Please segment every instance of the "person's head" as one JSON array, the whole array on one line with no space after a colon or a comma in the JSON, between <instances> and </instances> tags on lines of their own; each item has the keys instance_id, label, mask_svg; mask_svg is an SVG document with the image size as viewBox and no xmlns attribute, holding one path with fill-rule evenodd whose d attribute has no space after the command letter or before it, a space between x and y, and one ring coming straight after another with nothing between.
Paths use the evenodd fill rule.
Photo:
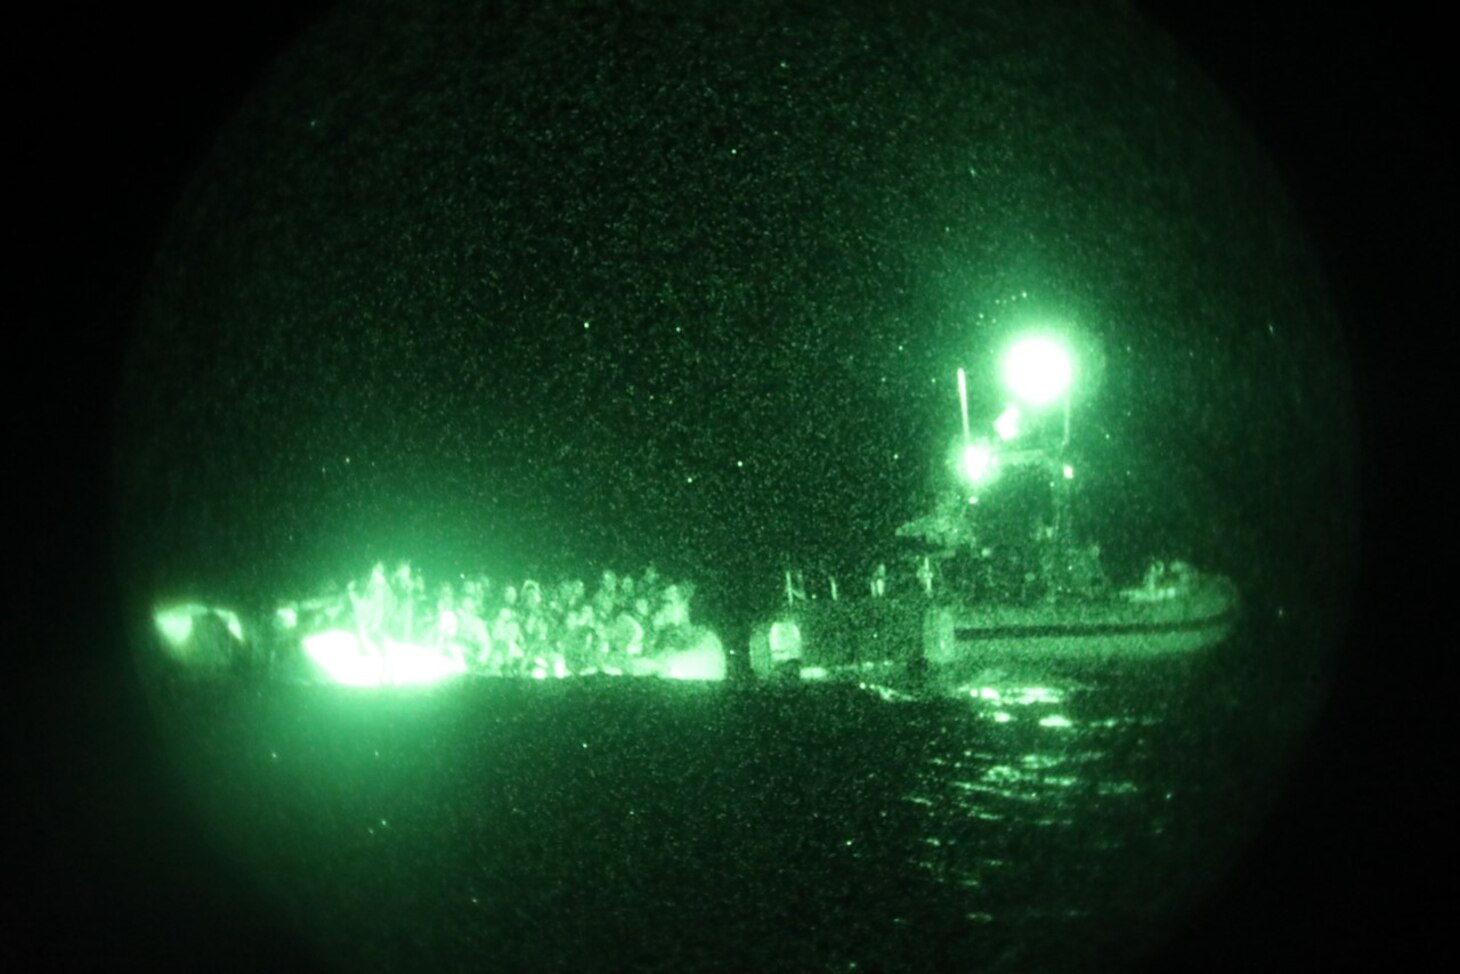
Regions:
<instances>
[{"instance_id":1,"label":"person's head","mask_svg":"<svg viewBox=\"0 0 1460 974\"><path fill-rule=\"evenodd\" d=\"M543 598L540 586L535 580L527 580L523 586L521 596L527 607L532 608L536 608L542 604Z\"/></svg>"},{"instance_id":2,"label":"person's head","mask_svg":"<svg viewBox=\"0 0 1460 974\"><path fill-rule=\"evenodd\" d=\"M506 606L515 606L518 600L518 591L515 586L509 585L503 591L503 600Z\"/></svg>"}]
</instances>

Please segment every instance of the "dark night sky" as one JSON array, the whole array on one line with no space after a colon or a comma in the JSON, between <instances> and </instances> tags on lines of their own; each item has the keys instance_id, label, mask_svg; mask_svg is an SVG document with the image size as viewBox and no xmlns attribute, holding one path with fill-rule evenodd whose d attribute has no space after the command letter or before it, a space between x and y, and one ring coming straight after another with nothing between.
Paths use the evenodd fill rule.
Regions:
<instances>
[{"instance_id":1,"label":"dark night sky","mask_svg":"<svg viewBox=\"0 0 1460 974\"><path fill-rule=\"evenodd\" d=\"M1143 5L1216 80L1271 154L1318 247L1353 350L1365 459L1361 469L1367 522L1362 583L1338 695L1307 762L1298 769L1293 804L1279 813L1230 892L1187 941L1173 946L1173 969L1237 970L1245 951L1288 959L1366 955L1394 933L1378 891L1410 889L1409 854L1394 836L1420 832L1420 773L1437 731L1386 692L1372 663L1395 639L1380 635L1377 607L1396 597L1390 569L1402 551L1385 515L1394 499L1381 471L1405 460L1403 425L1386 412L1400 395L1413 408L1431 386L1405 381L1423 348L1414 329L1453 311L1432 305L1442 257L1440 223L1453 208L1440 179L1437 58L1424 40L1435 26L1407 22L1400 11L1297 13L1291 3L1246 9L1157 2ZM309 20L316 4L224 4L182 17L162 10L68 12L15 41L25 47L8 114L21 131L19 176L11 184L20 206L19 353L11 360L28 374L17 455L37 457L17 519L43 542L20 600L67 610L23 628L31 659L44 663L119 650L105 635L115 603L107 535L114 392L140 289L182 188L262 71L262 64ZM950 331L976 309L950 299L958 281L919 299L880 287L873 296L855 293L857 262L887 258L880 281L906 280L929 243L909 227L873 247L826 258L836 272L786 301L816 301L830 313L874 307L879 325L854 339L817 332L818 315L803 307L780 340L748 350L729 330L708 347L757 367L800 337L859 357L856 369L822 356L811 371L785 370L760 395L815 388L832 375L842 395L855 394L900 338L933 321ZM615 317L614 261L583 270L583 299L555 305L540 274L529 293L463 309L438 305L463 324L441 330L440 346L409 350L388 345L401 308L381 307L377 330L404 367L425 368L455 359L472 314L543 309L535 334L559 325L554 354L579 355L589 337L567 326L589 319L607 340L631 324ZM639 495L673 501L680 469L745 454L755 477L776 479L776 453L760 436L732 449L691 423L686 446L661 451L666 471ZM724 288L722 303L694 293L659 298L689 321L720 313L746 323L778 309L753 283ZM439 409L426 409L402 417L403 437L438 456L477 450L476 429L447 422ZM881 459L834 451L851 473L819 454L807 476L813 485L875 472L890 480L889 497L921 486L925 469L894 476L874 467ZM512 502L571 512L573 495L537 489L560 481L567 462L549 459L540 474L503 491ZM302 422L277 430L290 456L342 460L350 438L315 440ZM819 256L782 239L757 244L762 267L801 266ZM292 290L255 301L324 302L307 288L319 268L285 267L276 271ZM554 430L600 461L623 444L596 439L586 418ZM668 382L645 358L615 352L616 384ZM1257 502L1230 488L1226 464L1202 471L1220 484L1218 510L1240 519ZM945 405L929 398L878 415L916 431ZM399 464L389 486L440 490L450 476ZM1046 297L1062 308L1087 309L1094 269ZM606 234L584 225L583 237L634 251L664 244L662 235ZM1271 523L1292 522L1269 538L1302 539L1311 511L1285 500ZM360 390L344 383L311 392L310 409L359 404ZM725 464L706 473L715 510L740 495ZM411 258L425 251L369 237L361 260ZM268 367L321 352L297 337L269 349ZM759 435L779 412L714 406ZM340 341L368 341L360 308L340 309ZM944 361L950 349L925 338L905 376ZM732 115L704 118L703 138L739 142ZM945 198L888 176L885 188L930 208ZM1097 415L1116 432L1147 433L1139 423L1123 426L1108 400ZM822 419L852 437L866 434L851 412ZM822 199L751 199L756 204L832 206L834 187ZM1274 458L1295 431L1278 427L1259 455ZM648 428L668 425L676 414L667 405L638 419ZM563 394L595 402L588 380L567 379ZM732 196L740 177L727 165L711 175ZM723 529L705 551L728 551L738 531ZM223 384L224 393L248 395L246 372ZM52 874L55 883L88 879L80 867ZM32 700L63 692L56 683L36 683ZM590 556L612 553L615 538L599 537ZM446 381L454 396L474 393L456 375ZM376 441L377 462L395 454L385 437ZM1249 349L1226 345L1239 362L1251 363ZM604 179L634 177L605 163ZM381 416L401 409L400 398L379 405ZM252 511L274 510L267 489ZM265 529L254 542L267 547L278 540ZM817 534L836 519L808 520ZM43 747L29 766L45 772ZM1174 389L1189 377L1162 373ZM1149 354L1169 365L1159 341ZM183 533L176 550L197 550ZM22 816L14 834L39 821ZM603 523L595 508L580 523ZM452 476L473 475L470 461Z\"/></svg>"},{"instance_id":2,"label":"dark night sky","mask_svg":"<svg viewBox=\"0 0 1460 974\"><path fill-rule=\"evenodd\" d=\"M1211 90L1133 18L1058 7L865 4L832 9L678 4L668 16L586 6L485 15L416 14L392 31L380 13L342 18L306 54L278 61L204 160L159 253L123 398L120 511L128 578L232 602L361 570L374 555L412 555L436 571L482 565L496 575L534 565L640 567L647 561L700 578L707 599L745 611L773 593L781 559L827 559L846 578L882 558L896 525L922 512L956 421L953 368L970 366L977 420L993 417L987 354L1021 321L1067 320L1086 332L1103 358L1105 380L1076 404L1076 437L1088 470L1087 525L1113 554L1183 556L1236 573L1244 586L1314 587L1289 571L1346 550L1347 388L1335 329L1321 305L1315 267L1260 159Z\"/></svg>"}]
</instances>

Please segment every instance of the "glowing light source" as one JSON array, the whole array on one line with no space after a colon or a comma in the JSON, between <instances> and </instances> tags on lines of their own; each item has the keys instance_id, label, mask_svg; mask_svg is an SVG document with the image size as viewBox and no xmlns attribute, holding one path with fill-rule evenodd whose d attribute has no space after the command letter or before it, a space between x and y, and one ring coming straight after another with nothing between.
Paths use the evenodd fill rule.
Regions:
<instances>
[{"instance_id":1,"label":"glowing light source","mask_svg":"<svg viewBox=\"0 0 1460 974\"><path fill-rule=\"evenodd\" d=\"M1059 341L1039 335L1017 340L1007 351L1003 360L1003 378L1006 385L1020 400L1030 405L1041 406L1054 402L1064 395L1072 382L1074 369L1069 351Z\"/></svg>"},{"instance_id":2,"label":"glowing light source","mask_svg":"<svg viewBox=\"0 0 1460 974\"><path fill-rule=\"evenodd\" d=\"M956 374L960 402L963 438L966 443L970 440L970 434L966 372L960 367Z\"/></svg>"},{"instance_id":3,"label":"glowing light source","mask_svg":"<svg viewBox=\"0 0 1460 974\"><path fill-rule=\"evenodd\" d=\"M993 471L993 452L986 443L971 443L964 448L961 460L961 471L966 479L972 484L979 484L985 482L991 475Z\"/></svg>"},{"instance_id":4,"label":"glowing light source","mask_svg":"<svg viewBox=\"0 0 1460 974\"><path fill-rule=\"evenodd\" d=\"M692 648L671 654L663 660L662 675L670 679L704 681L724 680L726 673L725 654L720 640L712 633L708 633Z\"/></svg>"},{"instance_id":5,"label":"glowing light source","mask_svg":"<svg viewBox=\"0 0 1460 974\"><path fill-rule=\"evenodd\" d=\"M1063 473L1064 479L1069 480L1074 478L1074 468L1068 464L1063 465Z\"/></svg>"},{"instance_id":6,"label":"glowing light source","mask_svg":"<svg viewBox=\"0 0 1460 974\"><path fill-rule=\"evenodd\" d=\"M387 640L382 650L377 653L364 648L355 634L342 630L332 630L304 637L303 646L306 654L332 682L348 686L370 687L382 685L417 685L434 683L466 672L465 662L430 647Z\"/></svg>"},{"instance_id":7,"label":"glowing light source","mask_svg":"<svg viewBox=\"0 0 1460 974\"><path fill-rule=\"evenodd\" d=\"M994 423L995 430L1000 439L1006 442L1018 436L1019 432L1020 413L1017 407L1011 404L1007 406Z\"/></svg>"},{"instance_id":8,"label":"glowing light source","mask_svg":"<svg viewBox=\"0 0 1460 974\"><path fill-rule=\"evenodd\" d=\"M796 623L788 620L772 623L769 633L769 643L773 661L780 662L800 658L802 650L802 635Z\"/></svg>"},{"instance_id":9,"label":"glowing light source","mask_svg":"<svg viewBox=\"0 0 1460 974\"><path fill-rule=\"evenodd\" d=\"M244 631L239 617L233 611L197 604L184 604L154 611L153 624L171 650L182 650L192 635L195 621L198 617L212 614L221 618L232 637L240 642L244 642Z\"/></svg>"},{"instance_id":10,"label":"glowing light source","mask_svg":"<svg viewBox=\"0 0 1460 974\"><path fill-rule=\"evenodd\" d=\"M154 615L154 625L171 648L179 650L191 634L193 626L193 613L188 610L192 607L179 607L170 609L157 611Z\"/></svg>"}]
</instances>

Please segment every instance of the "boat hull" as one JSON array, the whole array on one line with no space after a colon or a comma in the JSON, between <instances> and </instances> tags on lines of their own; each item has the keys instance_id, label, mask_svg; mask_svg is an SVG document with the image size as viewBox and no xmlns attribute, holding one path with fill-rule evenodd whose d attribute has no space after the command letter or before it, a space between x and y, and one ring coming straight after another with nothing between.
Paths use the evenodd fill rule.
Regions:
<instances>
[{"instance_id":1,"label":"boat hull","mask_svg":"<svg viewBox=\"0 0 1460 974\"><path fill-rule=\"evenodd\" d=\"M1235 589L1224 579L1207 578L1181 591L1116 593L1106 598L1027 605L948 605L925 599L888 599L809 603L758 629L750 647L753 668L763 675L789 670L857 674L890 666L917 666L939 676L955 676L962 671L1021 662L1122 659L1190 654L1220 643L1230 635L1238 620L1239 604Z\"/></svg>"}]
</instances>

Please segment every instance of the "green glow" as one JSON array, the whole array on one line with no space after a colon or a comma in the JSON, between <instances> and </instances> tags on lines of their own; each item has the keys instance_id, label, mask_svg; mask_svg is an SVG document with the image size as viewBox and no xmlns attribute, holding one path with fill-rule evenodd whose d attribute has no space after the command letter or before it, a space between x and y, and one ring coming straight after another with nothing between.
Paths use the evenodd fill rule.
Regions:
<instances>
[{"instance_id":1,"label":"green glow","mask_svg":"<svg viewBox=\"0 0 1460 974\"><path fill-rule=\"evenodd\" d=\"M956 375L960 402L962 429L964 440L968 441L970 435L966 374L964 369L958 368Z\"/></svg>"},{"instance_id":2,"label":"green glow","mask_svg":"<svg viewBox=\"0 0 1460 974\"><path fill-rule=\"evenodd\" d=\"M354 633L344 630L332 630L304 637L302 643L305 653L329 681L343 686L366 687L434 684L467 673L466 661L437 647L386 640L382 651L376 652L364 646ZM690 681L718 681L726 678L726 659L722 644L714 633L706 631L694 646L656 659L630 657L628 673L635 676L659 676L668 679ZM531 679L542 681L567 677L570 673L561 659L537 661L528 674ZM625 670L605 665L600 672L624 676Z\"/></svg>"},{"instance_id":3,"label":"green glow","mask_svg":"<svg viewBox=\"0 0 1460 974\"><path fill-rule=\"evenodd\" d=\"M981 443L971 443L964 448L962 456L961 470L965 478L972 484L980 484L986 481L991 475L993 471L993 452L987 444Z\"/></svg>"},{"instance_id":4,"label":"green glow","mask_svg":"<svg viewBox=\"0 0 1460 974\"><path fill-rule=\"evenodd\" d=\"M1016 687L970 686L961 688L959 692L966 692L971 698L1017 706L1025 706L1033 704L1056 704L1062 702L1064 694L1056 689L1039 686Z\"/></svg>"},{"instance_id":5,"label":"green glow","mask_svg":"<svg viewBox=\"0 0 1460 974\"><path fill-rule=\"evenodd\" d=\"M433 648L387 640L383 652L377 654L364 649L355 634L342 630L332 630L305 637L303 644L306 654L332 682L347 686L370 687L385 685L417 685L434 683L466 672L465 663Z\"/></svg>"},{"instance_id":6,"label":"green glow","mask_svg":"<svg viewBox=\"0 0 1460 974\"><path fill-rule=\"evenodd\" d=\"M1067 728L1073 725L1069 719L1059 715L1055 715L1041 718L1039 722L1041 727L1058 728Z\"/></svg>"},{"instance_id":7,"label":"green glow","mask_svg":"<svg viewBox=\"0 0 1460 974\"><path fill-rule=\"evenodd\" d=\"M1001 440L1006 442L1018 436L1019 432L1020 413L1017 407L1011 404L1003 412L995 422L994 426L997 434Z\"/></svg>"},{"instance_id":8,"label":"green glow","mask_svg":"<svg viewBox=\"0 0 1460 974\"><path fill-rule=\"evenodd\" d=\"M1040 335L1019 340L1010 347L1003 360L1003 377L1006 385L1018 398L1028 404L1038 406L1048 405L1062 397L1067 391L1073 379L1073 363L1068 350L1056 340Z\"/></svg>"},{"instance_id":9,"label":"green glow","mask_svg":"<svg viewBox=\"0 0 1460 974\"><path fill-rule=\"evenodd\" d=\"M223 620L230 634L240 642L244 642L244 631L239 617L232 611L191 603L155 610L153 618L155 628L164 640L169 650L176 654L186 653L188 642L192 635L195 619L202 615L214 614Z\"/></svg>"},{"instance_id":10,"label":"green glow","mask_svg":"<svg viewBox=\"0 0 1460 974\"><path fill-rule=\"evenodd\" d=\"M196 607L184 606L154 612L154 625L172 650L180 650L192 633L194 612L190 611Z\"/></svg>"},{"instance_id":11,"label":"green glow","mask_svg":"<svg viewBox=\"0 0 1460 974\"><path fill-rule=\"evenodd\" d=\"M670 654L663 660L661 674L669 679L695 681L724 680L726 673L725 653L719 639L712 633L707 633L696 645L686 650Z\"/></svg>"},{"instance_id":12,"label":"green glow","mask_svg":"<svg viewBox=\"0 0 1460 974\"><path fill-rule=\"evenodd\" d=\"M769 641L772 660L778 663L800 658L802 650L802 637L799 627L793 621L777 621L770 626Z\"/></svg>"},{"instance_id":13,"label":"green glow","mask_svg":"<svg viewBox=\"0 0 1460 974\"><path fill-rule=\"evenodd\" d=\"M1074 478L1074 469L1071 465L1067 464L1063 466L1063 473L1064 479L1069 480Z\"/></svg>"}]
</instances>

